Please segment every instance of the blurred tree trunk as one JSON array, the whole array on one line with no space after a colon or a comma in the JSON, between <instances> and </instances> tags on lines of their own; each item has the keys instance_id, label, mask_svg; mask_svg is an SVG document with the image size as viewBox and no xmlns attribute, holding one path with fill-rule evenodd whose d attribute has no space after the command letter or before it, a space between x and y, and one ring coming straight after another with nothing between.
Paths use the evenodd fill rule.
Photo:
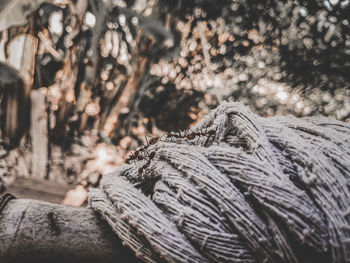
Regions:
<instances>
[{"instance_id":1,"label":"blurred tree trunk","mask_svg":"<svg viewBox=\"0 0 350 263\"><path fill-rule=\"evenodd\" d=\"M6 59L7 64L15 69L16 69L23 80L23 83L15 83L12 85L8 85L3 91L2 113L3 117L3 130L6 142L10 148L19 144L20 139L27 130L29 126L30 93L32 88L33 82L34 67L35 61L35 56L37 49L38 42L36 38L28 34L21 34L12 39L9 40L7 48L8 50L8 56Z\"/></svg>"},{"instance_id":2,"label":"blurred tree trunk","mask_svg":"<svg viewBox=\"0 0 350 263\"><path fill-rule=\"evenodd\" d=\"M128 130L129 128L127 124L128 122L127 118L131 108L134 102L133 97L137 91L145 74L149 68L150 60L149 54L155 46L155 41L151 39L146 39L142 45L131 75L128 79L123 88L119 99L110 112L105 124L104 125L104 132L113 139L119 140L129 132Z\"/></svg>"}]
</instances>

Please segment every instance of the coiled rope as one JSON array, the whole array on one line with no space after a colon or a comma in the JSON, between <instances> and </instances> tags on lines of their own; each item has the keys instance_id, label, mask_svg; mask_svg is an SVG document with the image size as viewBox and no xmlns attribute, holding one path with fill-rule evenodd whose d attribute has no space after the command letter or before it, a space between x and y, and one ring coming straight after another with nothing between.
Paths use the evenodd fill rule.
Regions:
<instances>
[{"instance_id":1,"label":"coiled rope","mask_svg":"<svg viewBox=\"0 0 350 263\"><path fill-rule=\"evenodd\" d=\"M103 177L100 189L92 189L89 194L90 207L101 214L121 240L146 262L335 262L350 262L350 124L323 117L294 118L288 117L260 118L240 103L223 103L209 114L191 132L197 136L164 136L155 143L144 148L140 160L125 164L116 171ZM204 135L207 130L216 130L212 135Z\"/></svg>"}]
</instances>

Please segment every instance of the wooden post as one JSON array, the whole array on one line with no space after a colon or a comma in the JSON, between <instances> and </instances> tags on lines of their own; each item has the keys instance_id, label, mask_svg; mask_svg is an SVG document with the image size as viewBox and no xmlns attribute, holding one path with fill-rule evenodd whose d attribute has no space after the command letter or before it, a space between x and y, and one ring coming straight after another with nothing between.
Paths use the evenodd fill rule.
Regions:
<instances>
[{"instance_id":1,"label":"wooden post","mask_svg":"<svg viewBox=\"0 0 350 263\"><path fill-rule=\"evenodd\" d=\"M2 54L2 59L11 67L17 70L23 80L23 83L15 83L8 86L4 92L4 101L2 106L5 113L3 123L5 136L9 139L9 145L15 146L19 143L20 139L27 130L29 122L28 123L29 95L33 82L33 78L35 58L38 42L36 38L28 34L22 34L8 42L8 47L7 49L8 57Z\"/></svg>"},{"instance_id":2,"label":"wooden post","mask_svg":"<svg viewBox=\"0 0 350 263\"><path fill-rule=\"evenodd\" d=\"M46 92L46 88L42 88L38 90L33 90L31 93L31 126L30 131L32 146L33 157L32 158L32 174L36 177L41 179L45 179L48 175L48 171L47 167L48 161L49 150L48 141L48 118L47 113Z\"/></svg>"}]
</instances>

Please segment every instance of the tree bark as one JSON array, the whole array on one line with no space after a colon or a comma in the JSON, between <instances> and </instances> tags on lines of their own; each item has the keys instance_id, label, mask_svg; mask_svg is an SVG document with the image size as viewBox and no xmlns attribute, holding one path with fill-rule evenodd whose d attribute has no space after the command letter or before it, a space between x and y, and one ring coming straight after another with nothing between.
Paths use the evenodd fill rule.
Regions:
<instances>
[{"instance_id":1,"label":"tree bark","mask_svg":"<svg viewBox=\"0 0 350 263\"><path fill-rule=\"evenodd\" d=\"M26 199L16 199L10 201L6 206L0 215L0 262L72 262L76 263L83 262L139 262L128 248L122 246L121 242L111 230L107 224L100 219L99 215L87 208L64 206L36 200Z\"/></svg>"}]
</instances>

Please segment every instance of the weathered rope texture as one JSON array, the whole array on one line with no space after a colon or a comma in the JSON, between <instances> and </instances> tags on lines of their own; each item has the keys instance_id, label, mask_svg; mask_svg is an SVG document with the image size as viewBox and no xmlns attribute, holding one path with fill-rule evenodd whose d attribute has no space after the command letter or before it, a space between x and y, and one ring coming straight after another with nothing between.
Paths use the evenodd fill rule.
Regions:
<instances>
[{"instance_id":1,"label":"weathered rope texture","mask_svg":"<svg viewBox=\"0 0 350 263\"><path fill-rule=\"evenodd\" d=\"M152 142L149 146L141 149L130 163L103 178L101 188L90 191L90 206L104 217L118 236L145 262L323 262L350 262L350 124L322 117L300 118L289 117L260 118L240 103L223 103L191 131L169 134Z\"/></svg>"}]
</instances>

